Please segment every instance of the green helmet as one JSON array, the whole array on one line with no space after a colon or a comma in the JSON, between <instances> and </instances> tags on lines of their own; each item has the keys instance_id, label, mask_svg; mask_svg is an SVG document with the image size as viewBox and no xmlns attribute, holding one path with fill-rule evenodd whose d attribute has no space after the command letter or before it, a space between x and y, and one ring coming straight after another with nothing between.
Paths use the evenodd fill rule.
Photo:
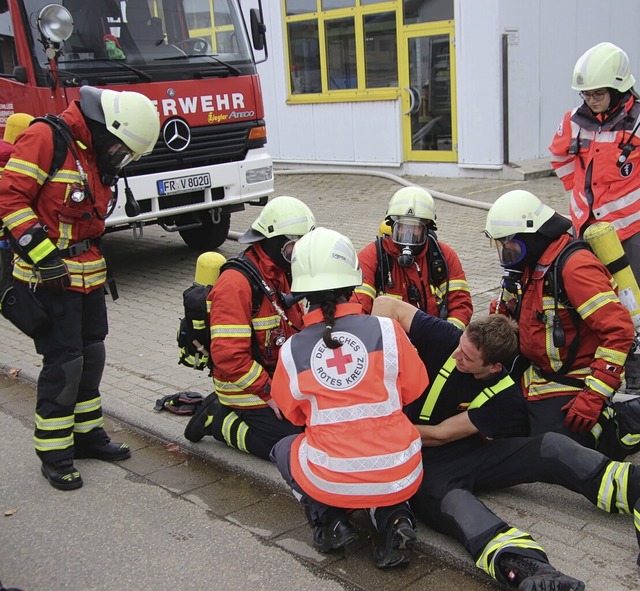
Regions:
<instances>
[{"instance_id":1,"label":"green helmet","mask_svg":"<svg viewBox=\"0 0 640 591\"><path fill-rule=\"evenodd\" d=\"M635 80L632 74L628 56L620 47L608 42L602 42L587 50L578 60L574 68L572 80L572 89L580 91L587 91L602 88L610 88L622 92L629 90L634 85Z\"/></svg>"},{"instance_id":2,"label":"green helmet","mask_svg":"<svg viewBox=\"0 0 640 591\"><path fill-rule=\"evenodd\" d=\"M238 238L238 242L247 244L256 242L263 239L279 236L303 236L315 227L315 218L309 207L299 199L289 196L280 196L269 201L264 207L257 219L252 223L251 228Z\"/></svg>"},{"instance_id":3,"label":"green helmet","mask_svg":"<svg viewBox=\"0 0 640 591\"><path fill-rule=\"evenodd\" d=\"M357 286L362 283L362 273L360 269L356 251L350 239L336 231L320 227L311 231L300 239L294 246L291 266L292 278L291 289L292 293L304 294Z\"/></svg>"},{"instance_id":4,"label":"green helmet","mask_svg":"<svg viewBox=\"0 0 640 591\"><path fill-rule=\"evenodd\" d=\"M402 188L394 194L389 203L386 215L394 221L399 217L412 217L434 222L436 219L435 204L432 196L425 188L414 186Z\"/></svg>"},{"instance_id":5,"label":"green helmet","mask_svg":"<svg viewBox=\"0 0 640 591\"><path fill-rule=\"evenodd\" d=\"M133 159L137 159L142 155L151 151L157 142L160 130L160 121L158 112L149 98L137 92L123 91L119 92L107 89L99 89L83 85L80 90L80 99L81 109L86 116L105 125L107 130L116 137L133 152Z\"/></svg>"},{"instance_id":6,"label":"green helmet","mask_svg":"<svg viewBox=\"0 0 640 591\"><path fill-rule=\"evenodd\" d=\"M508 237L520 233L537 233L543 225L554 216L555 212L552 208L546 205L535 195L525 190L514 190L504 194L496 200L489 210L487 215L485 232L488 237L495 240Z\"/></svg>"}]
</instances>

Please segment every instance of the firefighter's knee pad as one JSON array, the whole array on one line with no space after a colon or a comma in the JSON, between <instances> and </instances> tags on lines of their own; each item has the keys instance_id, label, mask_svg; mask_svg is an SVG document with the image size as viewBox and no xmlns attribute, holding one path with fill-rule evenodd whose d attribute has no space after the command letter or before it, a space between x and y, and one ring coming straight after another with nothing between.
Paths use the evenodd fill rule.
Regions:
<instances>
[{"instance_id":1,"label":"firefighter's knee pad","mask_svg":"<svg viewBox=\"0 0 640 591\"><path fill-rule=\"evenodd\" d=\"M640 434L640 397L634 397L634 398L621 402L617 402L613 404L614 409L616 414L615 418L619 425L621 433L628 434Z\"/></svg>"},{"instance_id":2,"label":"firefighter's knee pad","mask_svg":"<svg viewBox=\"0 0 640 591\"><path fill-rule=\"evenodd\" d=\"M473 546L468 542L484 538L491 539L495 532L506 527L505 523L500 519L477 498L469 491L462 489L455 489L446 493L441 502L441 513L448 518L458 532L458 536L466 546ZM473 549L469 547L470 552L474 553Z\"/></svg>"},{"instance_id":3,"label":"firefighter's knee pad","mask_svg":"<svg viewBox=\"0 0 640 591\"><path fill-rule=\"evenodd\" d=\"M540 451L540 455L543 460L551 460L558 465L557 469L573 474L576 480L586 480L605 464L607 463L607 458L597 451L587 448L583 446L564 435L551 432L544 434L541 438Z\"/></svg>"},{"instance_id":4,"label":"firefighter's knee pad","mask_svg":"<svg viewBox=\"0 0 640 591\"><path fill-rule=\"evenodd\" d=\"M104 342L99 341L88 345L83 350L83 365L80 383L80 388L85 391L92 391L98 389L102 378L106 357Z\"/></svg>"},{"instance_id":5,"label":"firefighter's knee pad","mask_svg":"<svg viewBox=\"0 0 640 591\"><path fill-rule=\"evenodd\" d=\"M50 376L61 386L57 394L54 398L54 402L62 406L70 406L74 404L76 399L81 379L83 364L83 357L78 357L70 361L64 363L51 369Z\"/></svg>"}]
</instances>

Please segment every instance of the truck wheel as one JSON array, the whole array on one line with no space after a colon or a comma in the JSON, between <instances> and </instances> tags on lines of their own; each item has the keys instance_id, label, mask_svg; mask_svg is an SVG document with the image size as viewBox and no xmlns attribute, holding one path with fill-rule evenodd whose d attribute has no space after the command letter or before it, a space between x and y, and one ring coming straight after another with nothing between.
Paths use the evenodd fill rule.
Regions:
<instances>
[{"instance_id":1,"label":"truck wheel","mask_svg":"<svg viewBox=\"0 0 640 591\"><path fill-rule=\"evenodd\" d=\"M209 211L202 211L197 214L202 224L199 228L179 231L180 236L189 247L195 250L202 251L207 251L214 250L224 243L228 235L230 227L230 214L226 213L220 214L220 221L214 224Z\"/></svg>"},{"instance_id":2,"label":"truck wheel","mask_svg":"<svg viewBox=\"0 0 640 591\"><path fill-rule=\"evenodd\" d=\"M0 248L0 292L9 281L10 281L12 273L12 263L13 253L11 249L7 248Z\"/></svg>"}]
</instances>

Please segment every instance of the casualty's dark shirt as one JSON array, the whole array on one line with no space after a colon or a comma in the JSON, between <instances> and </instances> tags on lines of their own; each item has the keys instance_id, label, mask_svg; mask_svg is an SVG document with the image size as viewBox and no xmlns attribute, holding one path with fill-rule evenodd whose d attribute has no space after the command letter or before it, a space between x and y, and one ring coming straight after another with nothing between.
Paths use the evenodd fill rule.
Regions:
<instances>
[{"instance_id":1,"label":"casualty's dark shirt","mask_svg":"<svg viewBox=\"0 0 640 591\"><path fill-rule=\"evenodd\" d=\"M454 367L441 390L429 420L420 419L420 414L428 394L435 385L438 373L457 347L463 331L448 322L418 310L413 319L409 334L410 339L426 367L430 382L429 386L422 396L403 410L414 424L438 424L448 418L466 410L468 405L485 389L494 386L507 375L506 371L496 374L495 378L484 380L477 379L471 374L462 373ZM469 410L469 419L485 438L491 438L527 435L528 429L524 399L518 385L513 384L487 400L481 406Z\"/></svg>"}]
</instances>

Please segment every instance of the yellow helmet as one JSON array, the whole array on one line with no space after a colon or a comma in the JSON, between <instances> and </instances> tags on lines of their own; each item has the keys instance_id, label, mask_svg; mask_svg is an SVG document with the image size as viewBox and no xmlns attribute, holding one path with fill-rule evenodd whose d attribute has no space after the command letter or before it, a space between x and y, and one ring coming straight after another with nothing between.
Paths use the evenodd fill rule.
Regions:
<instances>
[{"instance_id":1,"label":"yellow helmet","mask_svg":"<svg viewBox=\"0 0 640 591\"><path fill-rule=\"evenodd\" d=\"M238 242L246 244L256 242L265 238L270 238L278 236L302 236L315 227L315 218L309 207L299 199L289 196L280 196L271 200L265 205L257 219L252 223L251 228L238 238Z\"/></svg>"},{"instance_id":2,"label":"yellow helmet","mask_svg":"<svg viewBox=\"0 0 640 591\"><path fill-rule=\"evenodd\" d=\"M425 188L414 186L401 188L393 195L389 203L386 216L394 220L399 217L412 217L435 222L436 218L435 203L431 194Z\"/></svg>"},{"instance_id":3,"label":"yellow helmet","mask_svg":"<svg viewBox=\"0 0 640 591\"><path fill-rule=\"evenodd\" d=\"M572 89L580 91L587 91L602 88L610 88L622 92L629 90L635 84L635 79L631 73L631 68L628 56L621 48L609 42L602 42L587 50L577 61L574 68L572 80Z\"/></svg>"},{"instance_id":4,"label":"yellow helmet","mask_svg":"<svg viewBox=\"0 0 640 591\"><path fill-rule=\"evenodd\" d=\"M292 293L305 294L316 292L357 286L362 283L362 273L360 269L356 251L350 239L336 231L320 227L309 232L296 242L293 251L291 266L292 280L291 289Z\"/></svg>"},{"instance_id":5,"label":"yellow helmet","mask_svg":"<svg viewBox=\"0 0 640 591\"><path fill-rule=\"evenodd\" d=\"M536 195L524 190L514 190L504 194L496 200L487 213L485 232L489 238L496 240L520 233L534 233L540 230L541 226L555 215L555 210L544 204Z\"/></svg>"},{"instance_id":6,"label":"yellow helmet","mask_svg":"<svg viewBox=\"0 0 640 591\"><path fill-rule=\"evenodd\" d=\"M80 102L83 113L89 118L104 124L109 132L115 136L133 152L135 159L146 153L151 152L158 139L160 128L159 114L150 99L137 92L123 91L119 92L107 89L99 89L83 85L80 90Z\"/></svg>"}]
</instances>

